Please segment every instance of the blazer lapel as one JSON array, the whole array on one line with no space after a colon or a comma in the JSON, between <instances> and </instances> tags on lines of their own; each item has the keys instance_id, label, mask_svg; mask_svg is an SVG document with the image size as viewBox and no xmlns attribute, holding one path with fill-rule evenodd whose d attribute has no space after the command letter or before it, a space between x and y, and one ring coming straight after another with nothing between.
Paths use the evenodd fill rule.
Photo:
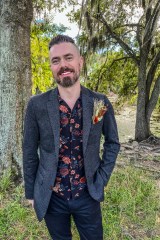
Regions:
<instances>
[{"instance_id":1,"label":"blazer lapel","mask_svg":"<svg viewBox=\"0 0 160 240\"><path fill-rule=\"evenodd\" d=\"M50 121L54 136L55 149L55 153L58 161L59 155L59 151L60 135L60 121L59 108L58 95L58 91L56 87L55 89L51 91L51 93L49 97L49 101L47 103L47 107Z\"/></svg>"},{"instance_id":2,"label":"blazer lapel","mask_svg":"<svg viewBox=\"0 0 160 240\"><path fill-rule=\"evenodd\" d=\"M85 154L87 146L88 139L90 131L90 130L92 123L93 107L93 100L89 95L88 90L86 88L82 87L82 99L83 115L83 154L85 157Z\"/></svg>"}]
</instances>

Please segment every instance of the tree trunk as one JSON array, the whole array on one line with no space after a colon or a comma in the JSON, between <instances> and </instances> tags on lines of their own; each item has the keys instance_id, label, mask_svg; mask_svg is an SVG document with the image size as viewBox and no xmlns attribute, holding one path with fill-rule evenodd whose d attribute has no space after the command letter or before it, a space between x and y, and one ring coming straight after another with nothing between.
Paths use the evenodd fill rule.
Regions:
<instances>
[{"instance_id":1,"label":"tree trunk","mask_svg":"<svg viewBox=\"0 0 160 240\"><path fill-rule=\"evenodd\" d=\"M23 121L23 115L26 103L31 93L31 74L30 51L30 27L33 13L32 4L32 0L1 0L0 3L0 174L5 169L11 170L17 177L21 177L22 163L22 143Z\"/></svg>"},{"instance_id":2,"label":"tree trunk","mask_svg":"<svg viewBox=\"0 0 160 240\"><path fill-rule=\"evenodd\" d=\"M143 140L148 138L150 134L150 121L148 121L146 116L145 113L145 108L143 108L143 102L142 104L143 98L140 92L139 94L138 94L137 107L136 121L135 132L135 140L139 142Z\"/></svg>"},{"instance_id":3,"label":"tree trunk","mask_svg":"<svg viewBox=\"0 0 160 240\"><path fill-rule=\"evenodd\" d=\"M147 119L146 112L146 68L145 59L144 61L145 56L143 56L141 60L139 68L138 81L138 89L137 108L136 120L135 133L135 138L138 142L148 138L150 134L150 127Z\"/></svg>"}]
</instances>

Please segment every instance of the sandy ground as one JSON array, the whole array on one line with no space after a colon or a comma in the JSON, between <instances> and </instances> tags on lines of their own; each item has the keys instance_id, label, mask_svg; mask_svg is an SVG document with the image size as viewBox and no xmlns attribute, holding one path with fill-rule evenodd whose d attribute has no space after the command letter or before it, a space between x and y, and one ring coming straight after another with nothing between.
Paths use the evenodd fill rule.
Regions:
<instances>
[{"instance_id":1,"label":"sandy ground","mask_svg":"<svg viewBox=\"0 0 160 240\"><path fill-rule=\"evenodd\" d=\"M128 140L133 139L134 139L135 133L136 114L136 107L134 106L126 106L120 110L119 113L120 114L115 115L117 123L119 135L119 138L121 143L128 142ZM151 131L158 137L160 137L160 115L158 119L158 113L154 113L152 118L151 119Z\"/></svg>"}]
</instances>

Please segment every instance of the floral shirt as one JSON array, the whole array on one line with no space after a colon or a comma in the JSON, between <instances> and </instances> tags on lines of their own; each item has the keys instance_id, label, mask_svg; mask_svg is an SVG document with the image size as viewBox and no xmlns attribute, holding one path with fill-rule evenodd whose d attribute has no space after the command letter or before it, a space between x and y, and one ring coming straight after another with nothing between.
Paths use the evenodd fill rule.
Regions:
<instances>
[{"instance_id":1,"label":"floral shirt","mask_svg":"<svg viewBox=\"0 0 160 240\"><path fill-rule=\"evenodd\" d=\"M86 187L86 181L84 169L84 163L82 147L83 145L82 137L83 133L82 128L83 130L82 121L82 101L81 97L77 100L73 109L71 110L65 101L58 95L59 100L60 122L60 142L59 159L57 173L55 183L53 190L59 196L67 200L76 198L80 196L83 192Z\"/></svg>"}]
</instances>

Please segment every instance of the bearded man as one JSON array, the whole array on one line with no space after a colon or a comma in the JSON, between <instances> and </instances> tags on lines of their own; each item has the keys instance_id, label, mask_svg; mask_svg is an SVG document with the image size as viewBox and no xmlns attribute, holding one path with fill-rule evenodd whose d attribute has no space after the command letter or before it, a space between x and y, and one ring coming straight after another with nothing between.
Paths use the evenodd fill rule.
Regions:
<instances>
[{"instance_id":1,"label":"bearded man","mask_svg":"<svg viewBox=\"0 0 160 240\"><path fill-rule=\"evenodd\" d=\"M44 219L52 239L57 240L72 240L71 225L71 216L73 217L80 236L80 240L103 240L103 235L102 218L101 213L100 202L104 200L104 188L107 184L113 170L118 152L120 147L119 143L116 123L112 106L105 95L92 91L80 85L80 73L83 66L83 59L73 39L64 35L58 35L52 39L49 45L50 65L53 76L57 84L56 88L45 93L30 98L26 112L24 128L23 155L24 170L25 192L26 197L34 208L39 221ZM99 154L101 135L104 134L103 154L101 159Z\"/></svg>"}]
</instances>

